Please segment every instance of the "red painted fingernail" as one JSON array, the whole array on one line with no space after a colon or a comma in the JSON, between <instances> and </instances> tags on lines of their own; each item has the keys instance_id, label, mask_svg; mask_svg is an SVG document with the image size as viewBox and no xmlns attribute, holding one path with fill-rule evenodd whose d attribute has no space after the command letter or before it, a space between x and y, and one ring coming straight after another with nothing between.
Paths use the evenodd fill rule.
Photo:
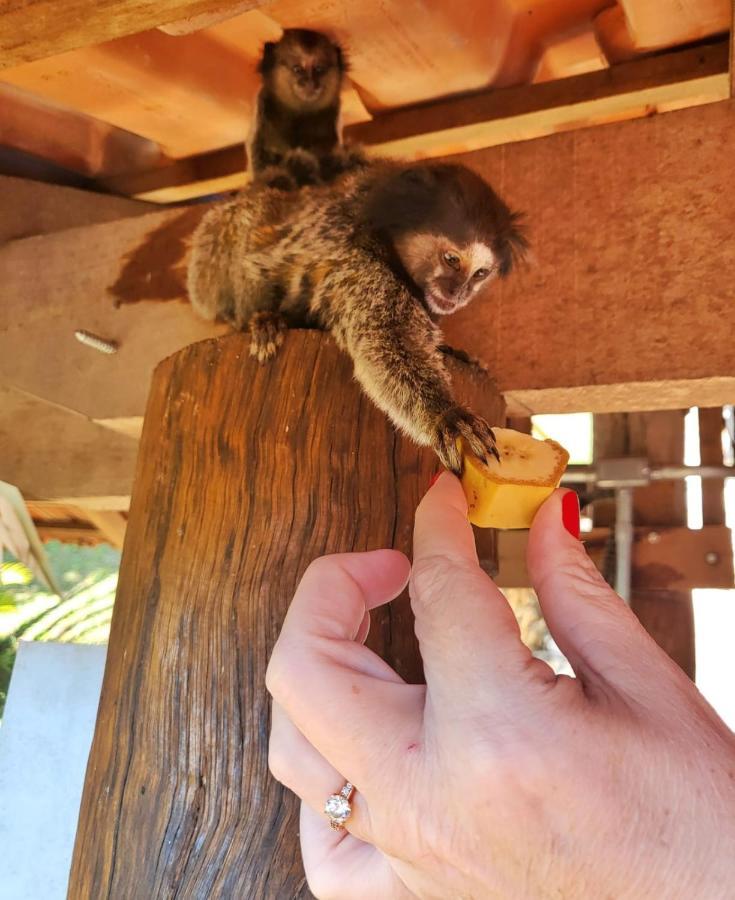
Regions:
<instances>
[{"instance_id":1,"label":"red painted fingernail","mask_svg":"<svg viewBox=\"0 0 735 900\"><path fill-rule=\"evenodd\" d=\"M580 514L579 501L577 495L574 491L569 491L562 497L562 518L563 524L566 529L575 539L579 539L580 535Z\"/></svg>"},{"instance_id":2,"label":"red painted fingernail","mask_svg":"<svg viewBox=\"0 0 735 900\"><path fill-rule=\"evenodd\" d=\"M441 475L443 474L444 470L442 469L435 473L431 480L429 484L429 489L435 485Z\"/></svg>"}]
</instances>

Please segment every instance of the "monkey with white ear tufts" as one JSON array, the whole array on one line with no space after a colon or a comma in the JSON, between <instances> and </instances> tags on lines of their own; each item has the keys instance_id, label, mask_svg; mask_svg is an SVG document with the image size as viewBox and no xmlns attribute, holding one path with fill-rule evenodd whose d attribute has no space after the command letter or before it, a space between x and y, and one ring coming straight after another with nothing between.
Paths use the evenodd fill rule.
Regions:
<instances>
[{"instance_id":1,"label":"monkey with white ear tufts","mask_svg":"<svg viewBox=\"0 0 735 900\"><path fill-rule=\"evenodd\" d=\"M256 114L248 143L249 165L255 180L286 190L330 181L347 170L364 165L364 158L359 150L341 146L340 93L347 68L341 47L319 32L303 29L286 29L279 42L266 42L258 69L262 77L262 86L258 96Z\"/></svg>"},{"instance_id":2,"label":"monkey with white ear tufts","mask_svg":"<svg viewBox=\"0 0 735 900\"><path fill-rule=\"evenodd\" d=\"M355 376L369 397L405 432L419 444L432 446L446 467L458 473L463 465L456 441L460 436L481 459L496 451L492 431L484 420L456 403L444 363L445 343L435 319L482 299L496 278L506 277L527 246L518 218L479 176L462 165L376 163L346 175L335 185L318 186L291 193L254 185L206 214L195 233L188 275L189 293L194 309L206 319L223 318L239 329L250 328L250 352L262 362L275 355L287 326L315 325L331 331L340 347L353 357Z\"/></svg>"}]
</instances>

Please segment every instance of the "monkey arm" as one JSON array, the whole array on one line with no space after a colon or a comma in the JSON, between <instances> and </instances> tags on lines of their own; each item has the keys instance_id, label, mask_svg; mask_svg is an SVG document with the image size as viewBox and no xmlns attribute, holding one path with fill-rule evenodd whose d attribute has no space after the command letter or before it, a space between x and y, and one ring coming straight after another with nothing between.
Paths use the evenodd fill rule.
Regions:
<instances>
[{"instance_id":1,"label":"monkey arm","mask_svg":"<svg viewBox=\"0 0 735 900\"><path fill-rule=\"evenodd\" d=\"M493 434L486 422L458 405L453 395L450 379L443 362L443 355L439 348L441 333L423 309L403 286L393 282L370 294L351 310L351 314L334 333L353 358L355 376L369 397L390 417L393 423L421 445L432 446L445 466L455 472L461 472L462 463L457 441L460 436L481 459L496 451Z\"/></svg>"}]
</instances>

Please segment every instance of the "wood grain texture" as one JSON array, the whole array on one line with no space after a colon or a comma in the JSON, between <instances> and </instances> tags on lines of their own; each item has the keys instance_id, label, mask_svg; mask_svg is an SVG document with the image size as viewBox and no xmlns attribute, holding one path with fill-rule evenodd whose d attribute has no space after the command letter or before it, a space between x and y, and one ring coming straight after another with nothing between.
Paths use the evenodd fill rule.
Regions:
<instances>
[{"instance_id":1,"label":"wood grain texture","mask_svg":"<svg viewBox=\"0 0 735 900\"><path fill-rule=\"evenodd\" d=\"M156 370L147 409L98 717L82 802L69 890L71 900L94 897L283 900L308 896L297 847L298 818L295 800L266 773L269 705L263 683L266 663L295 586L309 563L320 554L391 546L410 552L414 509L436 467L435 457L401 438L353 382L350 361L321 332L289 332L284 348L268 367L250 359L245 335L198 343L165 360ZM375 614L369 644L410 680L422 677L406 596ZM502 420L502 403L478 377L469 374L459 390L493 421Z\"/></svg>"},{"instance_id":2,"label":"wood grain texture","mask_svg":"<svg viewBox=\"0 0 735 900\"><path fill-rule=\"evenodd\" d=\"M133 34L167 23L236 5L234 1L222 0L166 0L154 3L147 0L47 0L19 0L0 5L0 69L129 34ZM258 0L253 0L251 8L259 5Z\"/></svg>"},{"instance_id":3,"label":"wood grain texture","mask_svg":"<svg viewBox=\"0 0 735 900\"><path fill-rule=\"evenodd\" d=\"M692 597L691 590L661 590L640 586L631 591L631 607L643 625L656 641L693 681L696 674L696 654ZM684 460L684 418L686 410L661 412L633 413L627 417L630 451L632 455L645 455L652 465L681 464ZM655 483L634 490L634 519L636 523L656 525L686 525L687 519L685 483L681 480Z\"/></svg>"},{"instance_id":4,"label":"wood grain texture","mask_svg":"<svg viewBox=\"0 0 735 900\"><path fill-rule=\"evenodd\" d=\"M638 565L633 570L633 588L631 594L631 607L646 629L691 678L695 678L695 655L694 624L691 591L683 588L682 582L691 584L693 577L701 567L701 560L695 561L689 572L684 559L683 567L669 566L668 573L655 568L659 562L653 549L644 545L633 550L638 553ZM684 409L662 412L633 413L614 418L607 426L597 429L598 416L596 420L595 459L621 455L646 457L652 465L681 464L684 457ZM664 481L634 489L634 522L636 526L660 527L686 525L686 501L684 481ZM720 536L717 546L722 551L727 545Z\"/></svg>"},{"instance_id":5,"label":"wood grain texture","mask_svg":"<svg viewBox=\"0 0 735 900\"><path fill-rule=\"evenodd\" d=\"M705 409L699 409L700 460L702 465L712 465L723 466L723 453L722 436L724 427L723 412L721 407ZM725 520L724 489L724 479L702 479L702 494L703 524L708 525L724 524Z\"/></svg>"}]
</instances>

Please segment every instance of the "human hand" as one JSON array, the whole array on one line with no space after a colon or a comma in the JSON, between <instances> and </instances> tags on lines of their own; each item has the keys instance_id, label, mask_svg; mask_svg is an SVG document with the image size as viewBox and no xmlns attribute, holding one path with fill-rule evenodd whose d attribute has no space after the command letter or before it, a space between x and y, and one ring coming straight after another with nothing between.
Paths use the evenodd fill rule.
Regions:
<instances>
[{"instance_id":1,"label":"human hand","mask_svg":"<svg viewBox=\"0 0 735 900\"><path fill-rule=\"evenodd\" d=\"M549 628L578 677L557 676L522 645L515 619L502 594L479 567L463 494L455 477L443 475L417 509L410 591L427 685L408 685L364 645L371 609L398 595L409 577L409 562L394 550L326 557L311 565L297 591L268 668L267 685L274 698L270 761L274 776L302 798L301 842L307 878L316 897L379 900L395 898L650 898L715 900L734 896L735 871L735 738L682 672L650 638L627 607L602 580L581 544L562 527L562 491L557 491L539 511L529 537L528 568ZM346 831L332 831L322 812L325 800L348 780L357 787Z\"/></svg>"}]
</instances>

